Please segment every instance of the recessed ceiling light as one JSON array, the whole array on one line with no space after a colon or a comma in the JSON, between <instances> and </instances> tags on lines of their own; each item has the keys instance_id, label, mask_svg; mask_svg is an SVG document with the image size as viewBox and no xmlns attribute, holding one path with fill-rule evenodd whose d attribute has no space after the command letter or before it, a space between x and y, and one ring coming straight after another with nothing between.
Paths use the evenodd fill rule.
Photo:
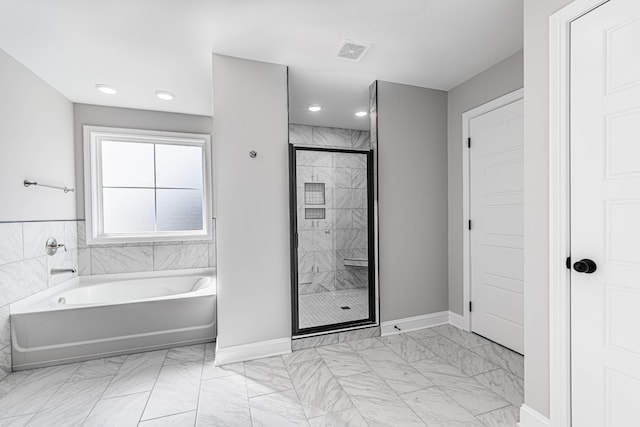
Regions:
<instances>
[{"instance_id":1,"label":"recessed ceiling light","mask_svg":"<svg viewBox=\"0 0 640 427\"><path fill-rule=\"evenodd\" d=\"M322 106L318 105L310 105L308 108L309 111L313 112L317 112L321 110L322 110Z\"/></svg>"},{"instance_id":2,"label":"recessed ceiling light","mask_svg":"<svg viewBox=\"0 0 640 427\"><path fill-rule=\"evenodd\" d=\"M365 111L359 111L355 113L355 116L359 117L363 117L367 116L367 112Z\"/></svg>"},{"instance_id":3,"label":"recessed ceiling light","mask_svg":"<svg viewBox=\"0 0 640 427\"><path fill-rule=\"evenodd\" d=\"M112 94L117 94L117 89L113 86L105 84L96 84L95 87L101 92L105 94L114 95Z\"/></svg>"},{"instance_id":4,"label":"recessed ceiling light","mask_svg":"<svg viewBox=\"0 0 640 427\"><path fill-rule=\"evenodd\" d=\"M157 91L155 93L157 97L163 100L167 100L169 101L174 99L175 97L172 93L165 91Z\"/></svg>"}]
</instances>

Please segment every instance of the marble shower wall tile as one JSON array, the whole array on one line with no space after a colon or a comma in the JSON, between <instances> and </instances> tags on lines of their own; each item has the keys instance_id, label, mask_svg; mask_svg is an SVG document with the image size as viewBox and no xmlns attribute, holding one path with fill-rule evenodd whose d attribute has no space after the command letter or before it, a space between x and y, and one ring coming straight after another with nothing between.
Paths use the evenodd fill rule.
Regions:
<instances>
[{"instance_id":1,"label":"marble shower wall tile","mask_svg":"<svg viewBox=\"0 0 640 427\"><path fill-rule=\"evenodd\" d=\"M313 129L311 126L291 124L289 126L289 142L294 145L313 145Z\"/></svg>"},{"instance_id":2,"label":"marble shower wall tile","mask_svg":"<svg viewBox=\"0 0 640 427\"><path fill-rule=\"evenodd\" d=\"M45 247L45 243L49 237L55 237L59 244L63 244L68 245L65 241L66 234L65 231L65 221L53 221L51 222L27 222L23 223L24 249L24 259L36 258L37 257L46 256Z\"/></svg>"},{"instance_id":3,"label":"marble shower wall tile","mask_svg":"<svg viewBox=\"0 0 640 427\"><path fill-rule=\"evenodd\" d=\"M46 289L48 280L47 267L47 257L40 257L7 264L0 267L0 307L12 303Z\"/></svg>"},{"instance_id":4,"label":"marble shower wall tile","mask_svg":"<svg viewBox=\"0 0 640 427\"><path fill-rule=\"evenodd\" d=\"M209 264L209 253L208 255L209 245L206 243L193 243L195 244L175 245L155 245L153 248L154 252L153 257L153 267L154 271L196 268L206 268Z\"/></svg>"},{"instance_id":5,"label":"marble shower wall tile","mask_svg":"<svg viewBox=\"0 0 640 427\"><path fill-rule=\"evenodd\" d=\"M0 265L2 265L22 260L24 258L23 239L23 223L2 223L0 226Z\"/></svg>"},{"instance_id":6,"label":"marble shower wall tile","mask_svg":"<svg viewBox=\"0 0 640 427\"><path fill-rule=\"evenodd\" d=\"M130 247L99 247L91 248L91 270L94 275L132 272L153 271L153 246L132 246Z\"/></svg>"},{"instance_id":7,"label":"marble shower wall tile","mask_svg":"<svg viewBox=\"0 0 640 427\"><path fill-rule=\"evenodd\" d=\"M363 149L370 149L371 145L370 140L370 136L368 131L336 128L289 124L289 142L294 145L313 146L322 146Z\"/></svg>"}]
</instances>

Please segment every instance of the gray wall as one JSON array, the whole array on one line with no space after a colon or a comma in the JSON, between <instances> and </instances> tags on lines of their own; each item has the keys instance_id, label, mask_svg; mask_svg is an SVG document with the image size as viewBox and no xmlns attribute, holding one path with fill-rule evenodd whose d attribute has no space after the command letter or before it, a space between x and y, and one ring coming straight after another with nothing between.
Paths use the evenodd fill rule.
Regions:
<instances>
[{"instance_id":1,"label":"gray wall","mask_svg":"<svg viewBox=\"0 0 640 427\"><path fill-rule=\"evenodd\" d=\"M462 193L462 114L489 101L523 87L523 52L521 51L452 89L448 93L448 185L449 245L448 249L449 261L449 309L457 314L463 315L463 261L462 246L463 242Z\"/></svg>"},{"instance_id":2,"label":"gray wall","mask_svg":"<svg viewBox=\"0 0 640 427\"><path fill-rule=\"evenodd\" d=\"M84 196L83 133L82 126L87 125L165 131L192 133L213 134L213 117L154 111L111 107L83 104L73 104L73 118L75 137L76 178L77 188L77 218L84 219Z\"/></svg>"},{"instance_id":3,"label":"gray wall","mask_svg":"<svg viewBox=\"0 0 640 427\"><path fill-rule=\"evenodd\" d=\"M525 125L525 160L524 177L525 199L525 310L525 403L545 416L549 416L549 350L548 219L548 145L549 125L548 120L549 86L548 77L549 33L548 24L549 16L562 7L569 4L572 0L524 0L524 13Z\"/></svg>"},{"instance_id":4,"label":"gray wall","mask_svg":"<svg viewBox=\"0 0 640 427\"><path fill-rule=\"evenodd\" d=\"M76 194L38 187L25 188L22 183L25 178L47 184L71 187L75 186L73 143L73 112L72 103L58 92L5 52L0 50L0 115L1 120L0 131L0 193L4 199L0 206L0 221L10 221L75 219Z\"/></svg>"},{"instance_id":5,"label":"gray wall","mask_svg":"<svg viewBox=\"0 0 640 427\"><path fill-rule=\"evenodd\" d=\"M289 221L288 156L287 71L285 66L213 55L214 112L215 178L217 198L218 292L218 348L225 348L246 344L291 337L290 243ZM248 157L251 150L258 151L255 160Z\"/></svg>"},{"instance_id":6,"label":"gray wall","mask_svg":"<svg viewBox=\"0 0 640 427\"><path fill-rule=\"evenodd\" d=\"M448 310L447 255L447 92L385 82L378 82L379 201L380 283L381 321L387 321Z\"/></svg>"}]
</instances>

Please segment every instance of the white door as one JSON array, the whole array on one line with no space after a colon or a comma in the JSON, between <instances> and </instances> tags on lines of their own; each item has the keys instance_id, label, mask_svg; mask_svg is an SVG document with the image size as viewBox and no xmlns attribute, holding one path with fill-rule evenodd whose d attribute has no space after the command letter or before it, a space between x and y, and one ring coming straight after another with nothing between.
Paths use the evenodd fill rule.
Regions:
<instances>
[{"instance_id":1,"label":"white door","mask_svg":"<svg viewBox=\"0 0 640 427\"><path fill-rule=\"evenodd\" d=\"M585 259L594 261L598 269L592 273L580 273L573 268L571 274L572 419L574 427L627 427L640 425L638 410L640 403L640 0L612 0L571 23L571 241L572 263ZM583 263L576 268L587 266Z\"/></svg>"},{"instance_id":2,"label":"white door","mask_svg":"<svg viewBox=\"0 0 640 427\"><path fill-rule=\"evenodd\" d=\"M470 120L471 147L470 152L470 216L471 220L470 243L471 288L470 299L472 304L471 319L471 330L520 353L524 353L523 250L524 246L523 231L523 204L524 200L523 185L523 100L519 100Z\"/></svg>"}]
</instances>

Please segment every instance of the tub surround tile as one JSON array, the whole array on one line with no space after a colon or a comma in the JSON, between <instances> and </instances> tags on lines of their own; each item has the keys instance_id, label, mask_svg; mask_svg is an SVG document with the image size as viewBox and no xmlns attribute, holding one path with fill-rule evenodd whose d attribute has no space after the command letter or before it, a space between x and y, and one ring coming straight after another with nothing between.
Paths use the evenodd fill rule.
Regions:
<instances>
[{"instance_id":1,"label":"tub surround tile","mask_svg":"<svg viewBox=\"0 0 640 427\"><path fill-rule=\"evenodd\" d=\"M249 399L253 426L299 426L308 425L307 419L303 410L300 404L295 390L291 389L283 391L255 397Z\"/></svg>"},{"instance_id":2,"label":"tub surround tile","mask_svg":"<svg viewBox=\"0 0 640 427\"><path fill-rule=\"evenodd\" d=\"M68 251L58 251L55 255L46 257L47 259L48 286L51 287L62 283L78 276L78 265L77 250L70 250ZM55 268L58 269L67 269L71 268L77 271L74 273L68 273L53 275L51 274L51 270Z\"/></svg>"},{"instance_id":3,"label":"tub surround tile","mask_svg":"<svg viewBox=\"0 0 640 427\"><path fill-rule=\"evenodd\" d=\"M400 425L405 426L423 426L425 425L397 394L395 394L383 380L373 372L368 372L338 379L340 384L348 395L355 406L366 421L372 425L396 426Z\"/></svg>"},{"instance_id":4,"label":"tub surround tile","mask_svg":"<svg viewBox=\"0 0 640 427\"><path fill-rule=\"evenodd\" d=\"M55 237L59 244L67 244L65 241L65 221L57 221L53 222L23 222L24 258L27 259L46 256L45 246L46 242L49 237Z\"/></svg>"},{"instance_id":5,"label":"tub surround tile","mask_svg":"<svg viewBox=\"0 0 640 427\"><path fill-rule=\"evenodd\" d=\"M188 362L180 364L172 364L163 366L155 382L151 395L144 411L142 419L146 420L165 416L188 411L196 410L198 406L199 387L201 379L203 367L202 362Z\"/></svg>"},{"instance_id":6,"label":"tub surround tile","mask_svg":"<svg viewBox=\"0 0 640 427\"><path fill-rule=\"evenodd\" d=\"M58 243L64 243L67 247L68 250L78 249L78 224L77 226L78 221L65 221L64 224L65 229L64 234L64 240Z\"/></svg>"},{"instance_id":7,"label":"tub surround tile","mask_svg":"<svg viewBox=\"0 0 640 427\"><path fill-rule=\"evenodd\" d=\"M503 369L499 369L497 370L478 375L474 377L477 381L512 404L519 407L524 403L524 380Z\"/></svg>"},{"instance_id":8,"label":"tub surround tile","mask_svg":"<svg viewBox=\"0 0 640 427\"><path fill-rule=\"evenodd\" d=\"M512 373L520 378L524 378L524 357L521 355L515 352L497 344L491 342L489 344L473 348L472 351L477 354L498 366Z\"/></svg>"},{"instance_id":9,"label":"tub surround tile","mask_svg":"<svg viewBox=\"0 0 640 427\"><path fill-rule=\"evenodd\" d=\"M130 394L118 397L99 400L87 418L83 426L90 427L117 426L122 427L133 427L137 426L149 396L150 392L141 392L143 393Z\"/></svg>"},{"instance_id":10,"label":"tub surround tile","mask_svg":"<svg viewBox=\"0 0 640 427\"><path fill-rule=\"evenodd\" d=\"M92 275L91 266L91 253L90 249L86 248L87 249L78 249L78 275L83 276Z\"/></svg>"},{"instance_id":11,"label":"tub surround tile","mask_svg":"<svg viewBox=\"0 0 640 427\"><path fill-rule=\"evenodd\" d=\"M292 389L293 385L290 378L282 357L278 356L245 362L245 376L247 383L247 388L248 396L252 397Z\"/></svg>"},{"instance_id":12,"label":"tub surround tile","mask_svg":"<svg viewBox=\"0 0 640 427\"><path fill-rule=\"evenodd\" d=\"M346 343L342 343L334 345L321 347L317 350L333 374L337 377L347 376L370 371L371 367Z\"/></svg>"},{"instance_id":13,"label":"tub surround tile","mask_svg":"<svg viewBox=\"0 0 640 427\"><path fill-rule=\"evenodd\" d=\"M519 421L519 409L514 406L510 406L476 416L486 427L511 427L516 426Z\"/></svg>"},{"instance_id":14,"label":"tub surround tile","mask_svg":"<svg viewBox=\"0 0 640 427\"><path fill-rule=\"evenodd\" d=\"M196 426L210 426L214 425L237 426L251 426L251 418L245 378L241 375L231 375L225 377L208 380L201 382L198 410L197 415Z\"/></svg>"},{"instance_id":15,"label":"tub surround tile","mask_svg":"<svg viewBox=\"0 0 640 427\"><path fill-rule=\"evenodd\" d=\"M399 394L406 393L433 386L433 383L420 374L418 371L388 348L384 347L380 347L361 351L359 353L366 362L388 385L393 390Z\"/></svg>"},{"instance_id":16,"label":"tub surround tile","mask_svg":"<svg viewBox=\"0 0 640 427\"><path fill-rule=\"evenodd\" d=\"M105 392L103 398L109 398L129 394L144 392L151 390L159 373L168 350L161 350L146 353L142 353L129 355Z\"/></svg>"},{"instance_id":17,"label":"tub surround tile","mask_svg":"<svg viewBox=\"0 0 640 427\"><path fill-rule=\"evenodd\" d=\"M490 341L478 335L463 330L454 326L447 324L443 325L437 326L431 328L436 332L467 348L471 348L489 344Z\"/></svg>"},{"instance_id":18,"label":"tub surround tile","mask_svg":"<svg viewBox=\"0 0 640 427\"><path fill-rule=\"evenodd\" d=\"M309 420L309 424L313 427L367 427L368 425L360 413L357 409L351 409L341 412L328 414L324 416L313 418Z\"/></svg>"},{"instance_id":19,"label":"tub surround tile","mask_svg":"<svg viewBox=\"0 0 640 427\"><path fill-rule=\"evenodd\" d=\"M61 366L40 369L35 371L0 400L0 413L5 417L9 417L37 412L42 409L46 403L60 388L74 372L78 366L76 365L65 365Z\"/></svg>"},{"instance_id":20,"label":"tub surround tile","mask_svg":"<svg viewBox=\"0 0 640 427\"><path fill-rule=\"evenodd\" d=\"M153 271L153 246L132 246L130 247L95 247L91 249L91 270L93 275L133 272Z\"/></svg>"},{"instance_id":21,"label":"tub surround tile","mask_svg":"<svg viewBox=\"0 0 640 427\"><path fill-rule=\"evenodd\" d=\"M414 362L420 360L427 359L435 357L435 354L405 334L398 334L394 335L386 336L380 339L386 346L403 359L408 362Z\"/></svg>"},{"instance_id":22,"label":"tub surround tile","mask_svg":"<svg viewBox=\"0 0 640 427\"><path fill-rule=\"evenodd\" d=\"M64 384L52 397L45 405L30 421L28 425L47 427L51 426L72 425L81 425L93 408L108 385L112 377L105 377L103 378L92 379L69 383Z\"/></svg>"},{"instance_id":23,"label":"tub surround tile","mask_svg":"<svg viewBox=\"0 0 640 427\"><path fill-rule=\"evenodd\" d=\"M209 266L208 249L208 243L196 243L198 244L172 245L155 245L153 248L154 253L153 258L153 268L155 271L162 270L170 270L196 268L205 268Z\"/></svg>"},{"instance_id":24,"label":"tub surround tile","mask_svg":"<svg viewBox=\"0 0 640 427\"><path fill-rule=\"evenodd\" d=\"M291 379L299 397L307 417L311 418L352 408L351 402L326 364L321 358L307 362L299 363L288 365L288 369Z\"/></svg>"},{"instance_id":25,"label":"tub surround tile","mask_svg":"<svg viewBox=\"0 0 640 427\"><path fill-rule=\"evenodd\" d=\"M208 246L208 266L211 267L216 267L217 265L217 259L216 244L214 243L209 243Z\"/></svg>"},{"instance_id":26,"label":"tub surround tile","mask_svg":"<svg viewBox=\"0 0 640 427\"><path fill-rule=\"evenodd\" d=\"M88 248L87 244L86 243L86 224L85 220L79 220L76 222L77 226L77 248L80 249L84 249Z\"/></svg>"},{"instance_id":27,"label":"tub surround tile","mask_svg":"<svg viewBox=\"0 0 640 427\"><path fill-rule=\"evenodd\" d=\"M193 427L195 424L197 411L191 411L182 413L144 421L138 424L139 427Z\"/></svg>"},{"instance_id":28,"label":"tub surround tile","mask_svg":"<svg viewBox=\"0 0 640 427\"><path fill-rule=\"evenodd\" d=\"M401 397L408 406L430 427L483 427L483 424L464 408L458 404L445 393L434 387L402 395Z\"/></svg>"},{"instance_id":29,"label":"tub surround tile","mask_svg":"<svg viewBox=\"0 0 640 427\"><path fill-rule=\"evenodd\" d=\"M46 257L39 257L0 266L0 306L4 306L41 291L47 288L47 261Z\"/></svg>"},{"instance_id":30,"label":"tub surround tile","mask_svg":"<svg viewBox=\"0 0 640 427\"><path fill-rule=\"evenodd\" d=\"M6 264L22 260L24 258L23 237L23 223L2 223L0 226L0 265Z\"/></svg>"},{"instance_id":31,"label":"tub surround tile","mask_svg":"<svg viewBox=\"0 0 640 427\"><path fill-rule=\"evenodd\" d=\"M125 356L119 356L82 362L69 381L70 382L80 381L90 379L116 375L128 356L124 355Z\"/></svg>"}]
</instances>

